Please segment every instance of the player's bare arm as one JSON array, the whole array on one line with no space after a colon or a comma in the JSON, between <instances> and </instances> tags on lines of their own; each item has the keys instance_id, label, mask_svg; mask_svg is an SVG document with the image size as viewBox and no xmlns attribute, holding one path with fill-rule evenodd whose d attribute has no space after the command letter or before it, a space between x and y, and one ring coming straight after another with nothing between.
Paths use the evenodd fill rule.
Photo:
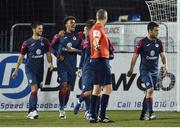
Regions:
<instances>
[{"instance_id":1,"label":"player's bare arm","mask_svg":"<svg viewBox=\"0 0 180 128\"><path fill-rule=\"evenodd\" d=\"M136 53L135 52L131 61L131 65L129 71L128 70L127 75L129 78L132 74L134 69L134 67L136 63L137 57L138 59L139 54Z\"/></svg>"},{"instance_id":2,"label":"player's bare arm","mask_svg":"<svg viewBox=\"0 0 180 128\"><path fill-rule=\"evenodd\" d=\"M50 52L48 52L46 53L48 64L49 69L50 67L50 71L52 71L53 70L52 57Z\"/></svg>"},{"instance_id":3,"label":"player's bare arm","mask_svg":"<svg viewBox=\"0 0 180 128\"><path fill-rule=\"evenodd\" d=\"M165 52L163 52L159 55L161 56L161 60L163 64L163 69L164 75L168 72L168 68L167 59Z\"/></svg>"},{"instance_id":4,"label":"player's bare arm","mask_svg":"<svg viewBox=\"0 0 180 128\"><path fill-rule=\"evenodd\" d=\"M23 54L20 54L18 58L18 59L15 70L14 71L12 74L12 78L15 79L17 75L19 67L21 64L23 60L24 56Z\"/></svg>"},{"instance_id":5,"label":"player's bare arm","mask_svg":"<svg viewBox=\"0 0 180 128\"><path fill-rule=\"evenodd\" d=\"M67 52L76 52L78 50L72 47L67 47Z\"/></svg>"}]
</instances>

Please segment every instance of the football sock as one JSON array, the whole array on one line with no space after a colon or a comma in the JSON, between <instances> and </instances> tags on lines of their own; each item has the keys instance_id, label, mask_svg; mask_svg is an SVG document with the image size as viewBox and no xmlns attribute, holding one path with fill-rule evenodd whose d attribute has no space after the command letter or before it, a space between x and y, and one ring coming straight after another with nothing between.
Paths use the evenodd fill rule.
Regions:
<instances>
[{"instance_id":1,"label":"football sock","mask_svg":"<svg viewBox=\"0 0 180 128\"><path fill-rule=\"evenodd\" d=\"M31 92L31 94L29 100L29 112L36 110L37 100L37 92Z\"/></svg>"},{"instance_id":2,"label":"football sock","mask_svg":"<svg viewBox=\"0 0 180 128\"><path fill-rule=\"evenodd\" d=\"M146 98L146 103L148 111L150 112L154 111L152 109L152 98L150 97L148 98Z\"/></svg>"},{"instance_id":3,"label":"football sock","mask_svg":"<svg viewBox=\"0 0 180 128\"><path fill-rule=\"evenodd\" d=\"M106 114L106 110L108 103L109 99L109 95L103 94L101 98L101 105L100 118L103 119L105 118Z\"/></svg>"},{"instance_id":4,"label":"football sock","mask_svg":"<svg viewBox=\"0 0 180 128\"><path fill-rule=\"evenodd\" d=\"M91 108L90 106L91 111L90 111L91 113L91 117L95 119L97 119L96 110L97 102L98 96L95 95L91 95Z\"/></svg>"}]
</instances>

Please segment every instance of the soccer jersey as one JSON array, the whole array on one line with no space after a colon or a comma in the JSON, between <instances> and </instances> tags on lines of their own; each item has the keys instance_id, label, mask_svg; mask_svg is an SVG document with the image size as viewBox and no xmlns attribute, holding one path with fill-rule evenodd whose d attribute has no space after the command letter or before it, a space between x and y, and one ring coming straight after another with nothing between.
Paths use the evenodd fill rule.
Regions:
<instances>
[{"instance_id":1,"label":"soccer jersey","mask_svg":"<svg viewBox=\"0 0 180 128\"><path fill-rule=\"evenodd\" d=\"M91 61L90 54L90 43L89 36L88 36L84 34L82 34L81 38L82 42L81 43L82 49L82 53L80 63L79 68L82 68L82 87L83 91L88 91L92 90L93 80L94 75L93 74L92 70L90 68L90 59Z\"/></svg>"},{"instance_id":2,"label":"soccer jersey","mask_svg":"<svg viewBox=\"0 0 180 128\"><path fill-rule=\"evenodd\" d=\"M82 53L79 67L82 68L84 69L82 70L85 70L89 68L90 60L90 43L89 36L86 36L87 37L83 37L85 38L80 40L82 40L81 44L82 48ZM84 36L86 35L82 35Z\"/></svg>"},{"instance_id":3,"label":"soccer jersey","mask_svg":"<svg viewBox=\"0 0 180 128\"><path fill-rule=\"evenodd\" d=\"M64 60L62 61L57 61L58 71L58 82L67 82L72 86L74 86L75 82L76 74L75 75L76 70L77 58L77 54L81 54L81 46L79 36L79 34L75 32L71 33L66 33L65 32L64 37L60 38L59 46L58 49L57 54L60 54L64 56ZM71 52L73 53L67 52L67 47L71 47L77 49L77 52Z\"/></svg>"},{"instance_id":4,"label":"soccer jersey","mask_svg":"<svg viewBox=\"0 0 180 128\"><path fill-rule=\"evenodd\" d=\"M95 26L94 24L90 32L90 36L91 52L91 58L95 59L98 58L104 58L109 59L109 45L108 38L105 32L104 28L100 23L96 23ZM98 43L99 43L100 47L100 49L99 50L95 50L95 45L94 47L93 43L94 38L98 37L100 39Z\"/></svg>"},{"instance_id":5,"label":"soccer jersey","mask_svg":"<svg viewBox=\"0 0 180 128\"><path fill-rule=\"evenodd\" d=\"M164 48L162 44L161 40L157 39L153 40L149 40L146 36L144 39L140 40L137 44L135 48L135 53L139 54L141 55L140 70L141 72L141 70L145 70L151 72L157 72L158 70L158 66L159 54L163 52L164 50Z\"/></svg>"},{"instance_id":6,"label":"soccer jersey","mask_svg":"<svg viewBox=\"0 0 180 128\"><path fill-rule=\"evenodd\" d=\"M73 70L77 69L76 68L77 58L77 54L81 54L81 46L79 36L79 34L74 32L75 33L65 33L64 37L59 39L61 40L60 41L58 49L58 54L60 54L64 55L64 62L68 67L72 67ZM75 52L71 52L73 53L67 52L67 47L71 47L76 49L79 51Z\"/></svg>"},{"instance_id":7,"label":"soccer jersey","mask_svg":"<svg viewBox=\"0 0 180 128\"><path fill-rule=\"evenodd\" d=\"M26 71L28 70L34 73L44 71L44 53L50 52L50 49L51 51L49 40L43 37L42 37L38 40L34 40L32 37L27 40L23 42L20 53L24 55L27 54Z\"/></svg>"}]
</instances>

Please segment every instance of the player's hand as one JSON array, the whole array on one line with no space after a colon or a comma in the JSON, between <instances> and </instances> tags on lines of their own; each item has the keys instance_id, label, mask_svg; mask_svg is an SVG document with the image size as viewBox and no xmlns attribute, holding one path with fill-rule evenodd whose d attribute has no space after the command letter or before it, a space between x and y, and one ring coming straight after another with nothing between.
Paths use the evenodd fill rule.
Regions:
<instances>
[{"instance_id":1,"label":"player's hand","mask_svg":"<svg viewBox=\"0 0 180 128\"><path fill-rule=\"evenodd\" d=\"M76 52L76 49L71 47L67 47L67 51L70 52Z\"/></svg>"},{"instance_id":2,"label":"player's hand","mask_svg":"<svg viewBox=\"0 0 180 128\"><path fill-rule=\"evenodd\" d=\"M65 32L64 30L60 30L58 34L62 37L64 36Z\"/></svg>"},{"instance_id":3,"label":"player's hand","mask_svg":"<svg viewBox=\"0 0 180 128\"><path fill-rule=\"evenodd\" d=\"M77 76L80 77L82 76L82 69L78 69L76 72Z\"/></svg>"},{"instance_id":4,"label":"player's hand","mask_svg":"<svg viewBox=\"0 0 180 128\"><path fill-rule=\"evenodd\" d=\"M163 69L161 69L164 77L168 72L168 67L166 66L160 67Z\"/></svg>"},{"instance_id":5,"label":"player's hand","mask_svg":"<svg viewBox=\"0 0 180 128\"><path fill-rule=\"evenodd\" d=\"M64 56L62 55L57 55L57 60L59 61L63 61L64 60Z\"/></svg>"},{"instance_id":6,"label":"player's hand","mask_svg":"<svg viewBox=\"0 0 180 128\"><path fill-rule=\"evenodd\" d=\"M16 69L12 74L12 78L15 79L18 73L18 71Z\"/></svg>"},{"instance_id":7,"label":"player's hand","mask_svg":"<svg viewBox=\"0 0 180 128\"><path fill-rule=\"evenodd\" d=\"M51 72L53 69L54 68L52 63L49 63L49 66L48 66Z\"/></svg>"},{"instance_id":8,"label":"player's hand","mask_svg":"<svg viewBox=\"0 0 180 128\"><path fill-rule=\"evenodd\" d=\"M102 45L97 44L96 46L95 44L95 49L96 51L100 50L101 46Z\"/></svg>"},{"instance_id":9,"label":"player's hand","mask_svg":"<svg viewBox=\"0 0 180 128\"><path fill-rule=\"evenodd\" d=\"M127 76L130 77L132 75L133 71L131 70L130 69L127 73Z\"/></svg>"}]
</instances>

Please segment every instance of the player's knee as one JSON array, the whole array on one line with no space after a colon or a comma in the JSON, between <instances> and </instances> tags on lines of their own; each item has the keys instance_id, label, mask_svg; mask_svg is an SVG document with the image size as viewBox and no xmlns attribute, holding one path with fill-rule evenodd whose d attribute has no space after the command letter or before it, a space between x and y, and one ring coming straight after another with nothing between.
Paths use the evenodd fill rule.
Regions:
<instances>
[{"instance_id":1,"label":"player's knee","mask_svg":"<svg viewBox=\"0 0 180 128\"><path fill-rule=\"evenodd\" d=\"M63 83L60 87L60 91L65 92L70 92L71 88L70 85L66 84L68 83Z\"/></svg>"},{"instance_id":2,"label":"player's knee","mask_svg":"<svg viewBox=\"0 0 180 128\"><path fill-rule=\"evenodd\" d=\"M110 84L106 85L103 87L103 92L101 93L105 94L110 95L112 91L112 85Z\"/></svg>"},{"instance_id":3,"label":"player's knee","mask_svg":"<svg viewBox=\"0 0 180 128\"><path fill-rule=\"evenodd\" d=\"M93 89L92 93L93 95L97 95L98 96L99 95L101 91L100 87L96 86L94 86Z\"/></svg>"},{"instance_id":4,"label":"player's knee","mask_svg":"<svg viewBox=\"0 0 180 128\"><path fill-rule=\"evenodd\" d=\"M36 93L38 92L38 87L35 83L34 85L31 85L31 92Z\"/></svg>"},{"instance_id":5,"label":"player's knee","mask_svg":"<svg viewBox=\"0 0 180 128\"><path fill-rule=\"evenodd\" d=\"M59 86L59 91L64 92L66 92L66 88L64 87L68 84L65 82L63 84L62 82Z\"/></svg>"},{"instance_id":6,"label":"player's knee","mask_svg":"<svg viewBox=\"0 0 180 128\"><path fill-rule=\"evenodd\" d=\"M151 96L153 93L153 89L152 88L148 88L147 91L147 95Z\"/></svg>"},{"instance_id":7,"label":"player's knee","mask_svg":"<svg viewBox=\"0 0 180 128\"><path fill-rule=\"evenodd\" d=\"M71 88L72 87L68 84L64 86L66 87L65 88L66 92L70 92Z\"/></svg>"}]
</instances>

